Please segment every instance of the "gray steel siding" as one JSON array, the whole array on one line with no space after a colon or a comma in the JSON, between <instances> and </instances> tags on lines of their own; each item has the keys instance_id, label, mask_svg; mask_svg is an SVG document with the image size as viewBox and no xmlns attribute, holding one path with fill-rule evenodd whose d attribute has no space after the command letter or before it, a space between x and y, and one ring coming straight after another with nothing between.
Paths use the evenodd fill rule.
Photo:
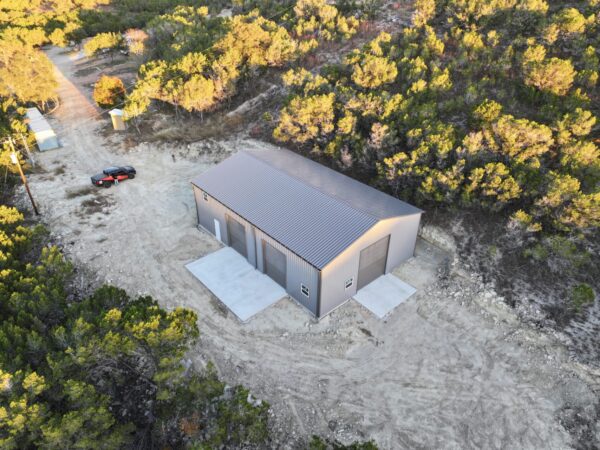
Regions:
<instances>
[{"instance_id":1,"label":"gray steel siding","mask_svg":"<svg viewBox=\"0 0 600 450\"><path fill-rule=\"evenodd\" d=\"M421 213L416 215L390 219L392 223L392 232L391 232L386 273L390 272L403 262L415 255L414 254L421 216Z\"/></svg>"},{"instance_id":2,"label":"gray steel siding","mask_svg":"<svg viewBox=\"0 0 600 450\"><path fill-rule=\"evenodd\" d=\"M214 209L214 205L210 205L210 197L207 203L203 198L203 193L201 190L194 186L194 194L197 208L198 220L199 224L205 228L205 229L214 233L214 225L213 218L217 218L216 212Z\"/></svg>"},{"instance_id":3,"label":"gray steel siding","mask_svg":"<svg viewBox=\"0 0 600 450\"><path fill-rule=\"evenodd\" d=\"M225 215L229 214L245 226L248 250L248 261L264 273L261 240L263 239L285 254L287 262L286 292L317 317L322 317L354 295L356 291L360 251L390 233L390 240L386 272L390 272L402 262L413 256L421 214L384 220L378 223L357 240L321 271L321 284L319 288L319 270L272 238L253 226L241 217L210 196L208 201L203 200L202 190L194 186L194 191L200 224L209 231L214 233L213 218L219 221L223 242L228 243ZM310 288L310 299L306 298L300 291L300 283ZM352 287L346 290L343 285L350 277L354 278ZM320 296L320 311L316 310Z\"/></svg>"},{"instance_id":4,"label":"gray steel siding","mask_svg":"<svg viewBox=\"0 0 600 450\"><path fill-rule=\"evenodd\" d=\"M218 220L220 225L221 237L224 243L229 245L229 238L227 230L226 215L228 215L243 225L245 229L247 250L247 258L250 263L256 267L256 253L254 235L252 227L247 221L226 207L208 194L208 201L203 200L203 191L194 185L194 193L197 206L199 223L207 230L214 234L214 219Z\"/></svg>"},{"instance_id":5,"label":"gray steel siding","mask_svg":"<svg viewBox=\"0 0 600 450\"><path fill-rule=\"evenodd\" d=\"M350 246L322 270L322 276L320 298L321 298L319 318L327 314L350 298L356 293L360 254L360 251L389 234L390 238L388 257L386 265L386 273L390 272L402 262L413 256L421 214L383 220L376 225ZM345 281L353 277L353 284L349 289L345 289Z\"/></svg>"},{"instance_id":6,"label":"gray steel siding","mask_svg":"<svg viewBox=\"0 0 600 450\"><path fill-rule=\"evenodd\" d=\"M275 240L258 229L255 229L258 254L257 255L258 269L264 272L263 263L262 247L261 243L263 239L286 256L286 284L285 288L289 295L309 310L312 314L317 315L317 303L319 292L318 284L319 272L316 268L295 254ZM308 298L301 293L301 283L309 288L310 297Z\"/></svg>"},{"instance_id":7,"label":"gray steel siding","mask_svg":"<svg viewBox=\"0 0 600 450\"><path fill-rule=\"evenodd\" d=\"M217 219L220 223L221 235L224 243L228 244L229 240L227 235L226 214L236 219L245 226L248 252L248 261L264 273L261 239L263 239L286 256L286 290L290 296L308 309L312 314L317 315L317 299L319 294L318 279L319 273L317 269L272 238L253 226L241 217L210 196L208 201L203 200L202 190L194 186L194 193L197 205L199 221L201 225L209 231L214 232L213 220ZM309 288L310 295L308 299L301 292L299 284L303 284Z\"/></svg>"}]
</instances>

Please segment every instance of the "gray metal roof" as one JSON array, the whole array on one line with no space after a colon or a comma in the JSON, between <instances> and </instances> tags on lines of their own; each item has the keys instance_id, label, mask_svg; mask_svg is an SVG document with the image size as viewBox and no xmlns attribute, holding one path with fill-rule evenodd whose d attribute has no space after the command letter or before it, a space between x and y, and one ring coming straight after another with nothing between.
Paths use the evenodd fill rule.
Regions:
<instances>
[{"instance_id":1,"label":"gray metal roof","mask_svg":"<svg viewBox=\"0 0 600 450\"><path fill-rule=\"evenodd\" d=\"M43 115L39 111L37 108L28 108L26 112L26 116L28 120L28 125L30 129L33 133L49 133L54 135L54 132L49 124Z\"/></svg>"},{"instance_id":2,"label":"gray metal roof","mask_svg":"<svg viewBox=\"0 0 600 450\"><path fill-rule=\"evenodd\" d=\"M381 219L398 216L420 214L421 210L287 150L279 149L239 152L204 173L191 182L198 187L320 270Z\"/></svg>"},{"instance_id":3,"label":"gray metal roof","mask_svg":"<svg viewBox=\"0 0 600 450\"><path fill-rule=\"evenodd\" d=\"M272 166L329 195L347 203L352 207L381 219L418 214L424 211L374 188L333 170L319 163L288 150L275 148L268 148L263 150L247 151L251 154Z\"/></svg>"}]
</instances>

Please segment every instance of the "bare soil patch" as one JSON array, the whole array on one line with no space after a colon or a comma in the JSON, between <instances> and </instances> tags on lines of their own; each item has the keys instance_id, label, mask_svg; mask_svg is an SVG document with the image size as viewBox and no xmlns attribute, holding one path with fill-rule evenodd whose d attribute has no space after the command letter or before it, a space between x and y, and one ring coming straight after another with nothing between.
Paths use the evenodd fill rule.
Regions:
<instances>
[{"instance_id":1,"label":"bare soil patch","mask_svg":"<svg viewBox=\"0 0 600 450\"><path fill-rule=\"evenodd\" d=\"M72 199L78 197L90 195L96 193L98 188L92 185L87 186L81 186L71 189L66 190L65 194L65 198Z\"/></svg>"},{"instance_id":2,"label":"bare soil patch","mask_svg":"<svg viewBox=\"0 0 600 450\"><path fill-rule=\"evenodd\" d=\"M86 217L92 215L96 213L108 214L110 211L110 207L115 203L110 197L97 195L81 202L81 217Z\"/></svg>"},{"instance_id":3,"label":"bare soil patch","mask_svg":"<svg viewBox=\"0 0 600 450\"><path fill-rule=\"evenodd\" d=\"M475 271L513 308L520 319L534 327L559 331L560 338L568 347L573 359L599 370L600 366L600 299L578 311L573 307L571 295L573 287L584 282L592 286L596 293L600 293L600 247L591 240L585 252L577 250L567 256L550 254L542 260L523 257L524 250L539 242L521 239L502 229L504 216L486 215L474 212L444 212L436 211L426 216L425 221L449 229L456 240L456 250L466 270ZM566 247L569 241L560 245Z\"/></svg>"}]
</instances>

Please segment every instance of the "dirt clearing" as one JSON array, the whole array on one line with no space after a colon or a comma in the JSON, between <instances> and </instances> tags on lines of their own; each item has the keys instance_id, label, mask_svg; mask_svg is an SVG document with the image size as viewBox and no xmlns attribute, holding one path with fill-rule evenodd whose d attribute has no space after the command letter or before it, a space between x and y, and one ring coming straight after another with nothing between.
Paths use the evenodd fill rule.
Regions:
<instances>
[{"instance_id":1,"label":"dirt clearing","mask_svg":"<svg viewBox=\"0 0 600 450\"><path fill-rule=\"evenodd\" d=\"M65 148L38 155L46 173L31 175L31 188L40 206L42 218L76 265L97 275L97 282L113 283L134 293L151 294L166 307L187 306L198 312L201 341L191 357L199 364L209 359L214 361L222 377L231 384L241 383L272 404L275 447L294 448L313 433L335 437L345 442L354 439L374 439L381 448L503 448L560 449L572 447L599 432L588 419L588 434L578 434L582 420L593 417L598 377L570 362L566 349L552 336L523 326L503 303L479 278L463 270L453 254L420 240L416 257L398 269L397 274L419 291L382 322L352 301L316 324L305 311L289 300L277 303L246 324L239 324L183 266L187 263L221 247L215 239L196 228L195 207L189 180L238 149L264 144L234 136L222 141L202 141L184 146L164 144L140 144L131 148L118 134L103 137L90 98L87 81L73 76L78 69L78 56L51 50L49 55L57 66L62 104L51 120ZM137 168L137 177L109 189L89 190L89 177L107 165L127 163ZM58 167L64 167L65 175L52 175ZM27 199L21 194L22 208Z\"/></svg>"}]
</instances>

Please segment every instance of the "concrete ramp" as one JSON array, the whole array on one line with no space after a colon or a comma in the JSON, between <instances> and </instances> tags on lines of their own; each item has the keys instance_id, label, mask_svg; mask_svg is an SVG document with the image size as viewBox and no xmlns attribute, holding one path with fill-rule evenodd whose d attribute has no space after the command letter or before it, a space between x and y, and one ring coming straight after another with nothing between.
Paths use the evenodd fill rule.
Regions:
<instances>
[{"instance_id":1,"label":"concrete ramp","mask_svg":"<svg viewBox=\"0 0 600 450\"><path fill-rule=\"evenodd\" d=\"M265 309L287 295L282 287L266 275L255 269L245 258L230 247L225 247L213 253L187 264L185 267L243 322Z\"/></svg>"},{"instance_id":2,"label":"concrete ramp","mask_svg":"<svg viewBox=\"0 0 600 450\"><path fill-rule=\"evenodd\" d=\"M379 318L382 319L400 304L405 301L416 292L415 288L404 282L391 273L379 277L369 284L358 291L353 298Z\"/></svg>"}]
</instances>

